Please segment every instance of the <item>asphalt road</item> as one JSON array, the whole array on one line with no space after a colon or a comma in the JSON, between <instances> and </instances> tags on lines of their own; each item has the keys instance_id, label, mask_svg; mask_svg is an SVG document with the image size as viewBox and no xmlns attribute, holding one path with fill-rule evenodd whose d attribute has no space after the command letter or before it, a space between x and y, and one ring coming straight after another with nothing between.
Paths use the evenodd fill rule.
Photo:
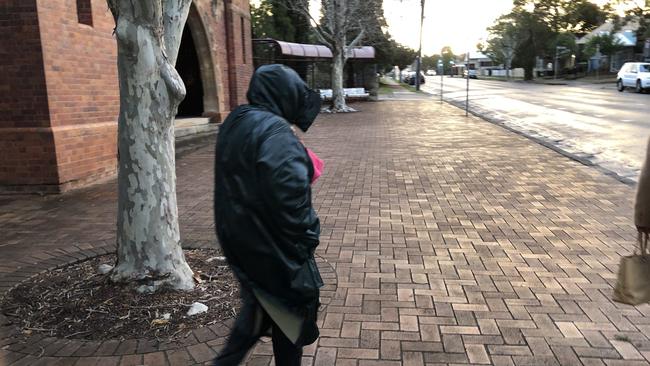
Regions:
<instances>
[{"instance_id":1,"label":"asphalt road","mask_svg":"<svg viewBox=\"0 0 650 366\"><path fill-rule=\"evenodd\" d=\"M624 180L635 180L645 155L647 139L650 134L650 94L638 94L631 90L619 93L612 84L593 84L570 82L566 85L545 85L515 81L508 82L491 80L470 79L469 105L472 112L542 141L576 157L614 173ZM443 96L446 101L465 107L466 79L444 77L443 83ZM440 86L440 77L428 77L422 90L435 95L432 99L439 98Z\"/></svg>"}]
</instances>

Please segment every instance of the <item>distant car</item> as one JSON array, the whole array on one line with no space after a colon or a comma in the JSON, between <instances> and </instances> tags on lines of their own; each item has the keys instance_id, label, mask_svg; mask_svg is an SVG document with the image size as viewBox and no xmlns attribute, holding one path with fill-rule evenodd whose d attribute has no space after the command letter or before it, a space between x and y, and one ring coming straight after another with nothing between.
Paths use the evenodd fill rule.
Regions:
<instances>
[{"instance_id":1,"label":"distant car","mask_svg":"<svg viewBox=\"0 0 650 366\"><path fill-rule=\"evenodd\" d=\"M650 63L628 62L623 65L617 75L617 88L620 93L626 88L634 88L636 92L641 93L650 87Z\"/></svg>"},{"instance_id":2,"label":"distant car","mask_svg":"<svg viewBox=\"0 0 650 366\"><path fill-rule=\"evenodd\" d=\"M438 73L434 70L427 70L426 72L426 76L436 76L437 74Z\"/></svg>"},{"instance_id":3,"label":"distant car","mask_svg":"<svg viewBox=\"0 0 650 366\"><path fill-rule=\"evenodd\" d=\"M415 72L411 72L404 78L404 82L410 85L415 85L415 80L416 82L415 75L416 74ZM421 72L420 75L420 84L425 84L425 77L424 73Z\"/></svg>"},{"instance_id":4,"label":"distant car","mask_svg":"<svg viewBox=\"0 0 650 366\"><path fill-rule=\"evenodd\" d=\"M477 70L473 69L470 69L469 72L469 78L473 79L477 79ZM467 77L468 75L468 70L465 70L463 73L464 77Z\"/></svg>"}]
</instances>

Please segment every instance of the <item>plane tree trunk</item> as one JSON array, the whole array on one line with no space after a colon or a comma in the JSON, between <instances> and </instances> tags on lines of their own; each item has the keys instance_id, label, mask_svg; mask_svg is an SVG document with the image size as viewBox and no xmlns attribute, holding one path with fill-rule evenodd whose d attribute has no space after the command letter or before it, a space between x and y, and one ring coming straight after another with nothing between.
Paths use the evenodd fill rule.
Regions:
<instances>
[{"instance_id":1,"label":"plane tree trunk","mask_svg":"<svg viewBox=\"0 0 650 366\"><path fill-rule=\"evenodd\" d=\"M141 292L153 292L165 288L190 291L194 286L193 274L185 259L180 243L176 194L174 119L178 106L185 96L185 87L174 67L191 0L107 0L116 23L115 33L118 49L118 68L120 95L120 110L118 124L118 203L117 226L117 263L111 274L112 281L131 283Z\"/></svg>"},{"instance_id":2,"label":"plane tree trunk","mask_svg":"<svg viewBox=\"0 0 650 366\"><path fill-rule=\"evenodd\" d=\"M291 9L300 13L309 18L314 26L314 33L320 42L331 49L333 56L331 68L332 100L329 112L354 112L354 109L346 105L343 80L344 68L352 49L358 46L363 39L371 17L376 17L366 0L321 0L322 16L320 21L313 18L309 10L309 2L302 0L287 0L287 5Z\"/></svg>"},{"instance_id":3,"label":"plane tree trunk","mask_svg":"<svg viewBox=\"0 0 650 366\"><path fill-rule=\"evenodd\" d=\"M331 76L332 88L332 103L331 110L337 112L343 112L350 111L350 109L346 104L344 90L343 77L345 60L344 59L344 55L337 54L338 49L333 52L333 59Z\"/></svg>"}]
</instances>

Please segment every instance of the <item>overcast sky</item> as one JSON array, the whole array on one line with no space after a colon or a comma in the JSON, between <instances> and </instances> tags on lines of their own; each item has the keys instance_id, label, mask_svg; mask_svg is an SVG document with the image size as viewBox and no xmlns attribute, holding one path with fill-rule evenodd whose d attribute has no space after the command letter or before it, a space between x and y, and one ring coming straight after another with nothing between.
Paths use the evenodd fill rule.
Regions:
<instances>
[{"instance_id":1,"label":"overcast sky","mask_svg":"<svg viewBox=\"0 0 650 366\"><path fill-rule=\"evenodd\" d=\"M428 55L439 52L443 46L451 46L455 53L461 53L469 50L474 51L479 40L486 37L486 29L501 15L509 12L512 7L512 0L477 0L435 1L429 0L425 5L425 16L423 32L423 53ZM389 25L388 32L399 42L415 49L418 48L420 0L384 0L384 14Z\"/></svg>"}]
</instances>

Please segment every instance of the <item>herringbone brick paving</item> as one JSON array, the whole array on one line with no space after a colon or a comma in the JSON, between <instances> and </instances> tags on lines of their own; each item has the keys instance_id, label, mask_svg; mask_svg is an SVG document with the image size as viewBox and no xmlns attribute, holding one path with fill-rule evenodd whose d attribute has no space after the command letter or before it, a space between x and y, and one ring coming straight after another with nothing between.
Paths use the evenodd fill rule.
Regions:
<instances>
[{"instance_id":1,"label":"herringbone brick paving","mask_svg":"<svg viewBox=\"0 0 650 366\"><path fill-rule=\"evenodd\" d=\"M427 101L361 104L361 113L321 116L304 141L326 161L325 174L315 186L314 199L324 229L317 253L336 271L336 285L328 288L329 304L321 314L321 339L305 350L305 365L552 365L647 365L650 354L650 305L635 307L613 303L610 299L620 256L632 252L635 237L631 217L634 189L499 127L475 118L465 118L459 110ZM72 256L84 251L111 250L114 236L114 182L59 197L8 199L0 207L1 242L0 287L2 291L47 264L57 262L56 250ZM185 243L208 245L214 242L211 205L212 147L207 147L179 158L178 170L181 229ZM204 362L220 348L223 338L170 352L138 353L135 345L126 353L114 351L117 345L103 353L90 351L88 357L62 357L39 361L60 364L187 364ZM265 339L249 358L247 365L267 365L273 362L270 343ZM39 360L0 349L0 361L28 364Z\"/></svg>"}]
</instances>

